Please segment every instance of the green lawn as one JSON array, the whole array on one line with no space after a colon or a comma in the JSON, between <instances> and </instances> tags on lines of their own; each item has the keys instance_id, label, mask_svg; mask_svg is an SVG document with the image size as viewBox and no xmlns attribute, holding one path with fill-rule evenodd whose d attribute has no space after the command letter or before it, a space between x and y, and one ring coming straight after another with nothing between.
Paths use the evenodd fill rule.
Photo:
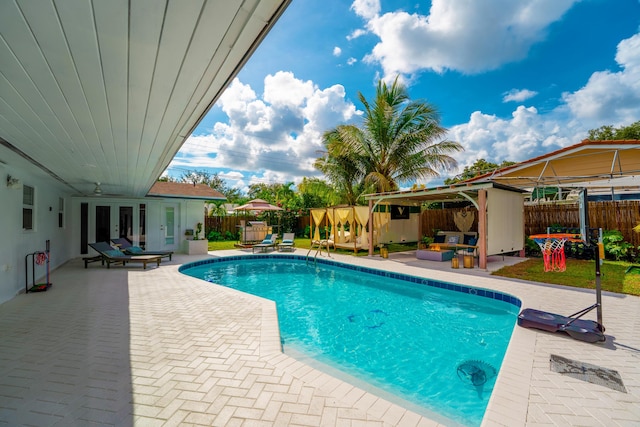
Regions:
<instances>
[{"instance_id":1,"label":"green lawn","mask_svg":"<svg viewBox=\"0 0 640 427\"><path fill-rule=\"evenodd\" d=\"M515 265L505 267L493 273L493 275L530 281L591 289L595 289L595 266L594 261L566 259L566 270L562 272L544 272L544 266L542 258L533 258ZM601 268L601 290L633 295L640 295L640 270L634 269L625 275L626 270L631 264L623 262L605 260Z\"/></svg>"},{"instance_id":2,"label":"green lawn","mask_svg":"<svg viewBox=\"0 0 640 427\"><path fill-rule=\"evenodd\" d=\"M533 258L515 265L505 267L493 273L493 275L530 281L591 289L595 289L595 268L594 261L567 259L566 263L567 267L565 272L544 272L543 258ZM625 294L640 296L640 269L632 269L629 273L625 273L631 263L612 261L604 261L601 270L601 284L602 290ZM233 241L226 241L222 242L209 242L209 251L234 249L237 242ZM387 245L389 252L396 252L416 249L416 243L411 244L395 244ZM302 249L310 249L310 238L295 238L295 247ZM353 251L344 249L337 249L335 253L349 254L353 255ZM361 256L367 256L369 251L362 250L356 255ZM376 248L374 253L378 255L380 249Z\"/></svg>"}]
</instances>

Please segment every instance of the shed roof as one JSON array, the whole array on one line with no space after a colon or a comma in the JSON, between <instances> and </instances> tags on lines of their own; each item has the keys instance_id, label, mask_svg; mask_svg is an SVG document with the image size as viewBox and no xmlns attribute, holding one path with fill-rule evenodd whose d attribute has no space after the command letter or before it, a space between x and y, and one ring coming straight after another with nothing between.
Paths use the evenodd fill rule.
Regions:
<instances>
[{"instance_id":1,"label":"shed roof","mask_svg":"<svg viewBox=\"0 0 640 427\"><path fill-rule=\"evenodd\" d=\"M180 183L174 182L163 182L159 181L154 183L147 196L150 197L160 197L175 198L190 199L213 200L226 200L226 198L223 194L207 185L203 184Z\"/></svg>"},{"instance_id":2,"label":"shed roof","mask_svg":"<svg viewBox=\"0 0 640 427\"><path fill-rule=\"evenodd\" d=\"M467 200L476 198L479 190L491 188L495 188L522 193L526 191L521 189L490 181L474 183L467 182L450 185L431 188L406 190L391 192L368 194L364 196L365 200L374 200L379 202L388 201L396 204L413 205L419 205L426 201L434 202L445 201Z\"/></svg>"}]
</instances>

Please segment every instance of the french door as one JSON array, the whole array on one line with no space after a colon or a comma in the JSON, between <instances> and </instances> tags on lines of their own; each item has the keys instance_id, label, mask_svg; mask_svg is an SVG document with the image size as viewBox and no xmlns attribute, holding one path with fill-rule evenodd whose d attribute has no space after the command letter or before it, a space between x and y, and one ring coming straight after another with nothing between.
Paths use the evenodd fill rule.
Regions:
<instances>
[{"instance_id":1,"label":"french door","mask_svg":"<svg viewBox=\"0 0 640 427\"><path fill-rule=\"evenodd\" d=\"M95 228L94 230L96 242L108 242L112 239L119 238L126 238L131 242L138 241L139 237L135 231L136 227L135 222L138 222L134 216L134 207L130 205L108 204L95 205Z\"/></svg>"},{"instance_id":2,"label":"french door","mask_svg":"<svg viewBox=\"0 0 640 427\"><path fill-rule=\"evenodd\" d=\"M177 250L180 241L178 233L179 215L178 204L166 204L162 206L161 217L162 245L164 250Z\"/></svg>"}]
</instances>

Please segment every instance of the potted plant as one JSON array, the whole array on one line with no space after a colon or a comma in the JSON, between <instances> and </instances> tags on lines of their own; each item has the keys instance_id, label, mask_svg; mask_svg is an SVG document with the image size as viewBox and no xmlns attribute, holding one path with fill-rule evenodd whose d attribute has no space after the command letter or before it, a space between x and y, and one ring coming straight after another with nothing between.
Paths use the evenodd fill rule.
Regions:
<instances>
[{"instance_id":1,"label":"potted plant","mask_svg":"<svg viewBox=\"0 0 640 427\"><path fill-rule=\"evenodd\" d=\"M425 235L425 236L422 237L419 243L419 249L424 249L428 248L431 243L433 243L433 238Z\"/></svg>"},{"instance_id":2,"label":"potted plant","mask_svg":"<svg viewBox=\"0 0 640 427\"><path fill-rule=\"evenodd\" d=\"M198 222L195 227L194 238L191 240L186 240L187 244L187 254L192 255L203 255L208 253L208 241L204 238L200 238L200 233L202 233L202 228L203 224L200 222Z\"/></svg>"}]
</instances>

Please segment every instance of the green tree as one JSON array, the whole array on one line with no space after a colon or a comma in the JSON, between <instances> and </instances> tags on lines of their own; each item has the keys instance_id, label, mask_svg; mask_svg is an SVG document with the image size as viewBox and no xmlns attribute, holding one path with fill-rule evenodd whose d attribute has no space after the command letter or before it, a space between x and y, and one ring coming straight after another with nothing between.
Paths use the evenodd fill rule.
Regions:
<instances>
[{"instance_id":1,"label":"green tree","mask_svg":"<svg viewBox=\"0 0 640 427\"><path fill-rule=\"evenodd\" d=\"M335 129L324 134L324 143L327 150L324 157L317 159L314 165L318 170L322 171L327 178L337 190L339 197L339 203L345 203L351 205L357 204L359 196L362 194L365 187L364 182L365 175L363 170L360 166L357 158L354 158L353 153L342 153L341 149L342 142L337 130Z\"/></svg>"},{"instance_id":2,"label":"green tree","mask_svg":"<svg viewBox=\"0 0 640 427\"><path fill-rule=\"evenodd\" d=\"M588 135L588 139L592 141L605 140L640 140L640 121L637 121L627 126L622 126L618 128L608 125L601 126L600 128L589 130Z\"/></svg>"},{"instance_id":3,"label":"green tree","mask_svg":"<svg viewBox=\"0 0 640 427\"><path fill-rule=\"evenodd\" d=\"M183 172L178 179L168 177L168 181L189 183L198 184L204 184L218 191L224 195L229 203L238 203L243 197L243 196L240 190L236 188L229 187L224 179L217 173L211 173L201 170L190 171Z\"/></svg>"},{"instance_id":4,"label":"green tree","mask_svg":"<svg viewBox=\"0 0 640 427\"><path fill-rule=\"evenodd\" d=\"M277 183L272 184L258 183L249 185L248 196L251 199L262 199L268 202L288 210L296 211L301 208L301 204L299 196L291 187L293 186L293 182L283 184Z\"/></svg>"},{"instance_id":5,"label":"green tree","mask_svg":"<svg viewBox=\"0 0 640 427\"><path fill-rule=\"evenodd\" d=\"M215 202L210 205L210 208L208 212L208 216L212 216L223 217L227 216L227 211L224 205L226 203L224 202Z\"/></svg>"},{"instance_id":6,"label":"green tree","mask_svg":"<svg viewBox=\"0 0 640 427\"><path fill-rule=\"evenodd\" d=\"M335 188L325 181L319 178L312 178L304 177L301 183L297 185L298 190L298 194L302 201L302 205L303 209L331 206L341 203L340 195Z\"/></svg>"},{"instance_id":7,"label":"green tree","mask_svg":"<svg viewBox=\"0 0 640 427\"><path fill-rule=\"evenodd\" d=\"M357 191L371 185L375 191L381 192L397 190L400 183L439 176L439 170L450 170L458 164L451 154L462 150L462 146L456 142L444 140L447 130L440 125L440 117L435 107L423 101L410 101L406 88L396 79L390 87L383 81L378 82L374 100L370 103L361 92L358 96L365 109L361 127L354 125L341 125L326 132L323 137L326 153L324 157L316 161L316 165L335 186L346 192L350 203L356 195Z\"/></svg>"},{"instance_id":8,"label":"green tree","mask_svg":"<svg viewBox=\"0 0 640 427\"><path fill-rule=\"evenodd\" d=\"M515 162L505 160L500 164L489 162L482 158L477 160L471 166L465 166L462 173L452 178L448 178L443 181L446 185L453 184L464 181L489 172L515 164Z\"/></svg>"}]
</instances>

